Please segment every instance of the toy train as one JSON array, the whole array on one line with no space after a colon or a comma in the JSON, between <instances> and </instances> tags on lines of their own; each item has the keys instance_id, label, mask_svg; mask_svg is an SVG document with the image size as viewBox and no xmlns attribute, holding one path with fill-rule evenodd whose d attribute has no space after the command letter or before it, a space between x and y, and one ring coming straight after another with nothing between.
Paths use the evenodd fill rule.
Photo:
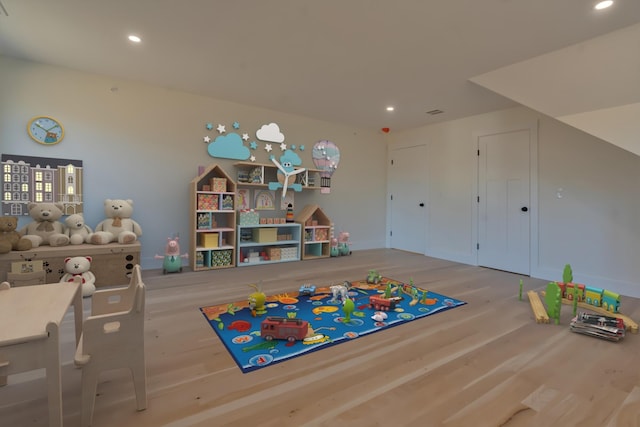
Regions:
<instances>
[{"instance_id":1,"label":"toy train","mask_svg":"<svg viewBox=\"0 0 640 427\"><path fill-rule=\"evenodd\" d=\"M618 313L620 305L620 295L614 292L596 287L586 286L582 284L566 283L556 282L561 289L563 298L570 300L573 300L574 296L574 288L577 286L578 301L597 307L601 307L612 313Z\"/></svg>"},{"instance_id":2,"label":"toy train","mask_svg":"<svg viewBox=\"0 0 640 427\"><path fill-rule=\"evenodd\" d=\"M379 295L373 295L369 297L369 307L378 311L384 311L395 310L397 302L402 299L398 297L385 298Z\"/></svg>"}]
</instances>

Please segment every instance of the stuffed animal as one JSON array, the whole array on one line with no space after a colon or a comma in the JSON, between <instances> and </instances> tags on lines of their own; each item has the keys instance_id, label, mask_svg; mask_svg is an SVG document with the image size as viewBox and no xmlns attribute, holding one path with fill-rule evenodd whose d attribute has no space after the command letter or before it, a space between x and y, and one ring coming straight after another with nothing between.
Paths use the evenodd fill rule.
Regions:
<instances>
[{"instance_id":1,"label":"stuffed animal","mask_svg":"<svg viewBox=\"0 0 640 427\"><path fill-rule=\"evenodd\" d=\"M90 235L90 243L97 244L106 244L116 241L122 244L129 244L134 242L143 234L140 225L131 218L133 211L133 200L106 199L104 203L104 211L107 218L97 225L94 233Z\"/></svg>"},{"instance_id":2,"label":"stuffed animal","mask_svg":"<svg viewBox=\"0 0 640 427\"><path fill-rule=\"evenodd\" d=\"M78 281L82 283L82 293L83 297L87 297L92 296L96 289L95 284L95 275L90 270L92 260L91 256L81 256L77 257L67 257L64 261L65 273L60 280L61 283Z\"/></svg>"},{"instance_id":3,"label":"stuffed animal","mask_svg":"<svg viewBox=\"0 0 640 427\"><path fill-rule=\"evenodd\" d=\"M93 232L91 228L85 224L84 219L81 213L69 215L64 222L68 230L70 239L70 244L77 245L85 243L89 243L89 235Z\"/></svg>"},{"instance_id":4,"label":"stuffed animal","mask_svg":"<svg viewBox=\"0 0 640 427\"><path fill-rule=\"evenodd\" d=\"M13 250L20 251L25 251L32 248L32 244L30 240L23 237L16 230L18 223L17 217L9 216L0 216L0 254L8 253Z\"/></svg>"},{"instance_id":5,"label":"stuffed animal","mask_svg":"<svg viewBox=\"0 0 640 427\"><path fill-rule=\"evenodd\" d=\"M63 203L57 203L44 202L36 203L32 202L28 204L28 211L32 221L19 230L20 234L31 241L34 248L43 245L47 245L55 247L68 245L70 240L65 225L59 221L63 214Z\"/></svg>"}]
</instances>

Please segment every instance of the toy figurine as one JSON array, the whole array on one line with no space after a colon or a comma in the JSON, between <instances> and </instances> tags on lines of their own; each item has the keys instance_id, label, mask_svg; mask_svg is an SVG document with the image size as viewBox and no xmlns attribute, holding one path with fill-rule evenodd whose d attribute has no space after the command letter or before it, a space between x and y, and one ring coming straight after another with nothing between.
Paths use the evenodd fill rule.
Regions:
<instances>
[{"instance_id":1,"label":"toy figurine","mask_svg":"<svg viewBox=\"0 0 640 427\"><path fill-rule=\"evenodd\" d=\"M255 292L251 293L248 298L249 306L252 316L255 317L266 313L265 303L266 301L266 295L262 292L260 288L254 284L248 285L255 289Z\"/></svg>"},{"instance_id":2,"label":"toy figurine","mask_svg":"<svg viewBox=\"0 0 640 427\"><path fill-rule=\"evenodd\" d=\"M169 236L167 243L165 247L165 252L164 256L158 255L157 254L153 257L156 259L163 259L163 274L171 273L176 272L182 272L182 258L189 258L187 253L180 255L180 247L178 242L180 238L176 237L172 239Z\"/></svg>"},{"instance_id":3,"label":"toy figurine","mask_svg":"<svg viewBox=\"0 0 640 427\"><path fill-rule=\"evenodd\" d=\"M335 303L340 302L344 303L348 298L348 291L350 284L347 280L340 285L333 285L329 287L332 293L332 299L329 301Z\"/></svg>"},{"instance_id":4,"label":"toy figurine","mask_svg":"<svg viewBox=\"0 0 640 427\"><path fill-rule=\"evenodd\" d=\"M336 257L340 255L340 253L338 245L338 239L334 237L331 238L330 255L332 257Z\"/></svg>"},{"instance_id":5,"label":"toy figurine","mask_svg":"<svg viewBox=\"0 0 640 427\"><path fill-rule=\"evenodd\" d=\"M347 298L343 303L342 310L344 312L345 316L343 320L343 323L347 323L351 322L351 315L355 309L355 304L352 299Z\"/></svg>"},{"instance_id":6,"label":"toy figurine","mask_svg":"<svg viewBox=\"0 0 640 427\"><path fill-rule=\"evenodd\" d=\"M343 256L345 255L349 255L351 254L349 238L350 238L350 234L347 232L342 231L339 233L338 240L338 248L339 254Z\"/></svg>"}]
</instances>

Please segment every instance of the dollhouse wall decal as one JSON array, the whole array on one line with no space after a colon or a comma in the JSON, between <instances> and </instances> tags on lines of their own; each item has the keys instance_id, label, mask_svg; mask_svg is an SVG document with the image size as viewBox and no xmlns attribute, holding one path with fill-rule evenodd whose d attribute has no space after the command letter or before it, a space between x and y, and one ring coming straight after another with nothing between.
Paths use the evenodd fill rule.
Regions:
<instances>
[{"instance_id":1,"label":"dollhouse wall decal","mask_svg":"<svg viewBox=\"0 0 640 427\"><path fill-rule=\"evenodd\" d=\"M64 215L83 212L83 166L81 160L60 159L10 155L2 154L1 160L2 170L2 214L14 216L28 215L27 206L29 202L51 202L64 204Z\"/></svg>"}]
</instances>

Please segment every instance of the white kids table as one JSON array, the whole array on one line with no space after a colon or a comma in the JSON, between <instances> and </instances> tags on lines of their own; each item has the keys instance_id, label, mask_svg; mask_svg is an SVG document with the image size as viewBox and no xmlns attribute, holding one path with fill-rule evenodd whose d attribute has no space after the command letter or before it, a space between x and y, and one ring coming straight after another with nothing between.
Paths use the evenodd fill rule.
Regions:
<instances>
[{"instance_id":1,"label":"white kids table","mask_svg":"<svg viewBox=\"0 0 640 427\"><path fill-rule=\"evenodd\" d=\"M50 426L61 427L63 423L62 408L62 393L61 364L59 331L60 325L69 307L74 304L74 311L76 342L77 347L82 331L83 314L81 284L73 282L48 284L0 289L0 386L6 385L8 375L46 367L47 386Z\"/></svg>"}]
</instances>

